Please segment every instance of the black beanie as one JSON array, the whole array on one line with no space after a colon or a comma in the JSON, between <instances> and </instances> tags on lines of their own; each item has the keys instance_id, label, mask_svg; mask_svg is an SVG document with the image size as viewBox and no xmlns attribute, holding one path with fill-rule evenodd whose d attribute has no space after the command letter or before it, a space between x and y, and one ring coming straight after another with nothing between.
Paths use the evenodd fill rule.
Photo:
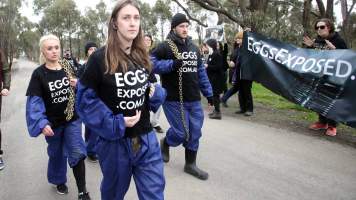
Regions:
<instances>
[{"instance_id":1,"label":"black beanie","mask_svg":"<svg viewBox=\"0 0 356 200\"><path fill-rule=\"evenodd\" d=\"M206 44L214 50L218 49L217 48L217 40L213 39L208 39L206 42Z\"/></svg>"},{"instance_id":2,"label":"black beanie","mask_svg":"<svg viewBox=\"0 0 356 200\"><path fill-rule=\"evenodd\" d=\"M92 42L87 42L85 46L85 55L89 54L88 53L89 48L93 47L97 47L96 43Z\"/></svg>"},{"instance_id":3,"label":"black beanie","mask_svg":"<svg viewBox=\"0 0 356 200\"><path fill-rule=\"evenodd\" d=\"M189 19L186 17L187 16L181 13L178 13L174 15L171 21L171 29L172 29L179 25L180 24L185 22L190 23Z\"/></svg>"}]
</instances>

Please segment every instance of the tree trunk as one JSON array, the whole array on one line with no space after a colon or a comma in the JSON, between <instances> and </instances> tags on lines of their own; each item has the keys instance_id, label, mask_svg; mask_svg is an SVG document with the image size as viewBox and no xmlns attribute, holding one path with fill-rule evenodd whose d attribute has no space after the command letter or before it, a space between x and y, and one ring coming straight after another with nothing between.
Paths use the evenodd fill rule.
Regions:
<instances>
[{"instance_id":1,"label":"tree trunk","mask_svg":"<svg viewBox=\"0 0 356 200\"><path fill-rule=\"evenodd\" d=\"M334 4L334 0L327 0L327 8L326 12L325 17L330 19L333 20L333 16Z\"/></svg>"},{"instance_id":2,"label":"tree trunk","mask_svg":"<svg viewBox=\"0 0 356 200\"><path fill-rule=\"evenodd\" d=\"M164 22L162 18L161 17L160 22L161 28L160 26L161 30L161 41L164 41L165 36L164 35Z\"/></svg>"},{"instance_id":3,"label":"tree trunk","mask_svg":"<svg viewBox=\"0 0 356 200\"><path fill-rule=\"evenodd\" d=\"M311 4L311 0L304 0L304 6L303 15L303 19L302 23L304 30L304 34L309 35L310 25L310 20Z\"/></svg>"},{"instance_id":4,"label":"tree trunk","mask_svg":"<svg viewBox=\"0 0 356 200\"><path fill-rule=\"evenodd\" d=\"M325 7L323 1L321 0L316 0L319 10L320 14L320 17L325 17L326 13L325 11Z\"/></svg>"}]
</instances>

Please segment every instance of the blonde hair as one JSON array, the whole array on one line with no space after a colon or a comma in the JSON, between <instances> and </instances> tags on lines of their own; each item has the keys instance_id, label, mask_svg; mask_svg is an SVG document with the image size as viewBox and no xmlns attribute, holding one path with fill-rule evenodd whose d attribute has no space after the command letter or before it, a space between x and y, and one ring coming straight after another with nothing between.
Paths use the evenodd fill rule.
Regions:
<instances>
[{"instance_id":1,"label":"blonde hair","mask_svg":"<svg viewBox=\"0 0 356 200\"><path fill-rule=\"evenodd\" d=\"M41 37L39 43L40 51L40 55L39 60L40 64L42 64L46 63L46 60L44 55L43 54L44 42L48 40L55 40L59 42L60 45L60 41L58 37L52 34L47 34L49 35L45 35Z\"/></svg>"},{"instance_id":2,"label":"blonde hair","mask_svg":"<svg viewBox=\"0 0 356 200\"><path fill-rule=\"evenodd\" d=\"M140 12L137 2L133 0L120 0L116 5L112 12L109 23L108 28L108 38L106 43L105 52L105 63L107 68L106 73L112 74L119 70L123 72L127 71L129 60L124 51L119 47L120 41L117 34L117 29L119 29L115 23L117 19L118 14L122 8L128 5L132 5ZM140 25L138 36L132 41L131 52L131 56L136 63L141 65L149 71L151 71L151 65L150 58L145 46L143 32Z\"/></svg>"}]
</instances>

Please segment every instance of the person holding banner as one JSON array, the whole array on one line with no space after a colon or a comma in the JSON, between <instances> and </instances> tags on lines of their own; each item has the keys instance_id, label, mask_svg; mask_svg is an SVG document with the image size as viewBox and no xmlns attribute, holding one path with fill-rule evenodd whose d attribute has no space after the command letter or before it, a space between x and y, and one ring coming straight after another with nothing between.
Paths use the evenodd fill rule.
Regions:
<instances>
[{"instance_id":1,"label":"person holding banner","mask_svg":"<svg viewBox=\"0 0 356 200\"><path fill-rule=\"evenodd\" d=\"M162 85L167 91L167 97L163 107L166 116L170 126L166 133L166 137L161 140L161 150L164 162L169 162L169 147L175 147L182 144L185 148L185 162L184 171L194 176L199 179L204 180L208 180L208 173L197 167L196 162L197 154L199 146L199 140L202 135L201 131L204 118L204 113L202 108L200 90L207 99L210 106L213 104L213 96L212 89L205 70L198 47L196 46L188 35L188 30L190 23L188 18L184 14L178 13L172 17L171 26L171 30L167 37L167 40L157 46L153 53L151 58L154 64L153 72L161 75L162 81Z\"/></svg>"},{"instance_id":2,"label":"person holding banner","mask_svg":"<svg viewBox=\"0 0 356 200\"><path fill-rule=\"evenodd\" d=\"M222 104L227 106L227 102L229 98L239 91L240 68L238 60L239 58L240 52L239 50L241 46L243 36L243 32L241 31L237 33L236 33L233 47L233 51L230 57L229 65L230 69L229 76L229 82L231 82L232 86L223 96L221 99ZM238 110L236 113L240 113Z\"/></svg>"},{"instance_id":3,"label":"person holding banner","mask_svg":"<svg viewBox=\"0 0 356 200\"><path fill-rule=\"evenodd\" d=\"M335 30L334 24L330 19L326 18L322 18L317 20L314 25L314 27L317 33L317 37L313 40L308 36L306 34L303 38L303 42L308 48L312 48L322 50L348 49L345 42ZM329 136L336 136L337 132L336 125L337 127L337 122L331 119L329 119L319 114L319 118L318 122L315 122L308 127L313 130L326 130L325 134Z\"/></svg>"}]
</instances>

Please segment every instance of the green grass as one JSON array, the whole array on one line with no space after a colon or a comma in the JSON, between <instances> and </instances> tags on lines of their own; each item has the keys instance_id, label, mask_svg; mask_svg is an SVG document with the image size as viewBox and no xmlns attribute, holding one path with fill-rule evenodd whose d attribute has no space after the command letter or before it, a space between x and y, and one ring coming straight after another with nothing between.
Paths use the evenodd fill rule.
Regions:
<instances>
[{"instance_id":1,"label":"green grass","mask_svg":"<svg viewBox=\"0 0 356 200\"><path fill-rule=\"evenodd\" d=\"M303 107L293 103L280 96L275 94L260 84L256 83L253 83L252 92L254 101L275 109L290 110L296 111L294 116L288 116L292 118L290 119L299 120L305 120L309 122L310 123L314 122L318 120L318 117L316 113ZM356 129L340 124L339 129L344 130L351 133L354 136L356 136Z\"/></svg>"},{"instance_id":2,"label":"green grass","mask_svg":"<svg viewBox=\"0 0 356 200\"><path fill-rule=\"evenodd\" d=\"M314 121L316 118L314 112L311 111L296 104L291 102L280 96L275 94L260 84L256 83L253 84L252 92L254 100L255 101L264 105L271 107L275 109L290 110L300 111L300 116L296 117L299 118L305 119L309 121Z\"/></svg>"}]
</instances>

